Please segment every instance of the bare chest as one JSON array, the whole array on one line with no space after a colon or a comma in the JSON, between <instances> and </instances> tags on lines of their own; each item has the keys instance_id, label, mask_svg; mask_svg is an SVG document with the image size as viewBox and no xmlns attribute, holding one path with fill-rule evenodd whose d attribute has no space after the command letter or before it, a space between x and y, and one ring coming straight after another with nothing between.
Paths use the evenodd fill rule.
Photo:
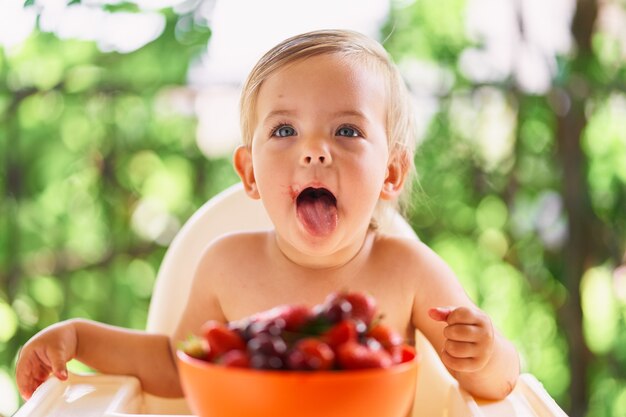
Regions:
<instances>
[{"instance_id":1,"label":"bare chest","mask_svg":"<svg viewBox=\"0 0 626 417\"><path fill-rule=\"evenodd\" d=\"M378 304L378 312L383 316L383 322L411 338L414 331L410 320L414 301L412 292L407 290L406 282L398 271L390 271L377 265L367 265L357 271L311 271L304 273L286 268L277 267L268 263L257 264L253 266L240 265L227 273L227 281L223 282L218 298L224 315L227 320L237 320L282 304L301 304L312 306L323 302L326 297L333 292L342 290L366 292L374 296Z\"/></svg>"}]
</instances>

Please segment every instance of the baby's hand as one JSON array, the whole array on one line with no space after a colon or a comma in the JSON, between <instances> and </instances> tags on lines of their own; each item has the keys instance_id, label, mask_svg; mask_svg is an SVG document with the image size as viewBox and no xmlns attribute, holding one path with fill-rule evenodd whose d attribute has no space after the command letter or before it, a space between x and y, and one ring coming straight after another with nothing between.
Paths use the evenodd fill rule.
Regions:
<instances>
[{"instance_id":1,"label":"baby's hand","mask_svg":"<svg viewBox=\"0 0 626 417\"><path fill-rule=\"evenodd\" d=\"M67 322L62 322L49 327L38 333L24 345L19 355L16 366L16 380L20 394L25 399L29 399L38 386L42 384L51 374L62 380L66 380L68 376L66 367L66 363L76 355L76 334L72 325Z\"/></svg>"},{"instance_id":2,"label":"baby's hand","mask_svg":"<svg viewBox=\"0 0 626 417\"><path fill-rule=\"evenodd\" d=\"M439 307L430 309L428 313L431 318L438 321L444 321L448 324L443 330L445 342L441 356L443 363L451 370L459 372L472 372L482 369L490 359L493 351L494 339L494 332L490 318L478 309L466 307Z\"/></svg>"}]
</instances>

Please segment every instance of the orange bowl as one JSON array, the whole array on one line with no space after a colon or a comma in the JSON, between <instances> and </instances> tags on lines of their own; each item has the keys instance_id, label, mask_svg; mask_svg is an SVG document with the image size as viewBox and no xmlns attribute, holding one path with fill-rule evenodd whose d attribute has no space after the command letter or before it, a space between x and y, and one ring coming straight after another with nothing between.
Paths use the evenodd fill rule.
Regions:
<instances>
[{"instance_id":1,"label":"orange bowl","mask_svg":"<svg viewBox=\"0 0 626 417\"><path fill-rule=\"evenodd\" d=\"M406 362L384 369L325 371L270 371L227 367L216 365L190 357L182 351L177 351L178 365L182 386L191 410L200 417L251 417L255 416L290 417L404 417L408 414L415 394L419 354Z\"/></svg>"}]
</instances>

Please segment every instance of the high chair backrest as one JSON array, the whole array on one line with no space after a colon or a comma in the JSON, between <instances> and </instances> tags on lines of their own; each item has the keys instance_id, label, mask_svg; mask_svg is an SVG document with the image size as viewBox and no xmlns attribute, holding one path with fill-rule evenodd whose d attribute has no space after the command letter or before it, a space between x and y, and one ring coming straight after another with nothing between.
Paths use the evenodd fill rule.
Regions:
<instances>
[{"instance_id":1,"label":"high chair backrest","mask_svg":"<svg viewBox=\"0 0 626 417\"><path fill-rule=\"evenodd\" d=\"M266 230L273 227L261 202L250 198L245 194L242 184L238 183L223 191L209 200L186 222L172 242L166 253L158 273L149 310L147 328L149 332L173 335L184 309L189 293L195 269L204 250L212 240L226 233L241 231ZM415 402L420 405L420 415L436 415L433 410L441 410L447 400L450 389L456 382L447 371L427 339L420 332L416 332L417 347L421 360L418 382L418 388ZM387 234L414 239L419 239L412 228L397 211L390 209L379 222L380 231Z\"/></svg>"},{"instance_id":2,"label":"high chair backrest","mask_svg":"<svg viewBox=\"0 0 626 417\"><path fill-rule=\"evenodd\" d=\"M148 317L147 330L156 333L173 334L184 309L189 293L195 269L204 250L211 241L224 234L239 231L267 230L273 227L261 202L250 198L245 194L242 184L238 183L228 188L212 198L194 213L177 234L167 251L159 270L152 296ZM380 230L388 234L416 239L416 234L400 214L392 210L385 214L386 221L380 221Z\"/></svg>"},{"instance_id":3,"label":"high chair backrest","mask_svg":"<svg viewBox=\"0 0 626 417\"><path fill-rule=\"evenodd\" d=\"M230 232L262 230L270 229L272 225L260 201L249 198L245 193L241 183L237 183L216 195L205 203L188 219L169 246L158 272L148 315L147 330L151 332L173 335L186 303L196 267L203 252L211 241L220 236Z\"/></svg>"}]
</instances>

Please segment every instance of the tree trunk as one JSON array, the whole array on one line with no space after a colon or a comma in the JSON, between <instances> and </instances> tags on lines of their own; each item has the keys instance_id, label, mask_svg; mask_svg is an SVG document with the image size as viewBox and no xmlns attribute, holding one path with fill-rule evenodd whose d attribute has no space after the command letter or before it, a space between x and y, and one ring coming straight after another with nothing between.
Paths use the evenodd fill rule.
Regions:
<instances>
[{"instance_id":1,"label":"tree trunk","mask_svg":"<svg viewBox=\"0 0 626 417\"><path fill-rule=\"evenodd\" d=\"M570 417L581 417L585 415L588 398L587 385L587 373L590 360L590 353L584 341L580 292L581 279L592 258L592 232L593 216L586 177L587 173L586 160L581 147L582 133L586 124L585 105L590 87L585 75L589 64L593 59L591 48L591 39L597 13L596 0L579 0L572 26L572 32L576 41L577 54L572 64L572 72L566 86L571 105L566 113L557 117L557 132L558 154L563 171L562 195L568 219L568 237L562 254L564 281L570 295L560 315L567 334L569 349L569 362L571 373L571 381L569 392L571 401L569 413Z\"/></svg>"},{"instance_id":2,"label":"tree trunk","mask_svg":"<svg viewBox=\"0 0 626 417\"><path fill-rule=\"evenodd\" d=\"M584 125L582 106L578 103L572 106L572 110L563 117L559 117L557 130L559 149L559 154L564 172L563 197L568 219L568 238L562 254L564 279L569 295L561 314L568 340L571 377L570 393L571 403L570 417L584 416L587 398L587 387L586 383L589 354L583 337L582 320L582 312L580 298L580 281L585 269L585 264L589 253L587 243L591 237L591 231L588 225L585 177L583 165L583 158L579 143L580 134Z\"/></svg>"}]
</instances>

